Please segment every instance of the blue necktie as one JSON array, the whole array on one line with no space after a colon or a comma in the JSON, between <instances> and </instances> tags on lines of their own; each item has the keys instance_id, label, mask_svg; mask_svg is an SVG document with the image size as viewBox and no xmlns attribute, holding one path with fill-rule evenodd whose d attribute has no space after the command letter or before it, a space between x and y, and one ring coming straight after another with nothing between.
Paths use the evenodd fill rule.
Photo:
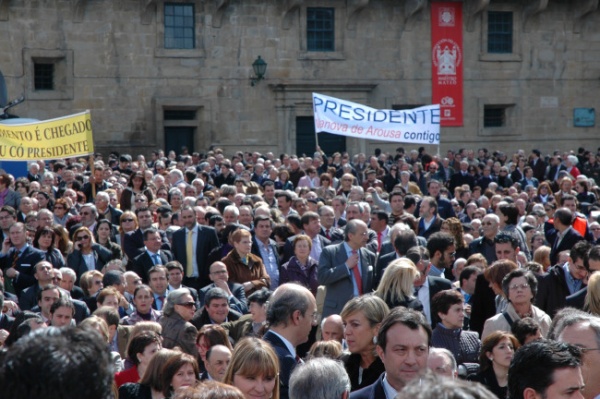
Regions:
<instances>
[{"instance_id":1,"label":"blue necktie","mask_svg":"<svg viewBox=\"0 0 600 399\"><path fill-rule=\"evenodd\" d=\"M156 265L161 264L161 260L158 254L154 254L153 257L155 266Z\"/></svg>"}]
</instances>

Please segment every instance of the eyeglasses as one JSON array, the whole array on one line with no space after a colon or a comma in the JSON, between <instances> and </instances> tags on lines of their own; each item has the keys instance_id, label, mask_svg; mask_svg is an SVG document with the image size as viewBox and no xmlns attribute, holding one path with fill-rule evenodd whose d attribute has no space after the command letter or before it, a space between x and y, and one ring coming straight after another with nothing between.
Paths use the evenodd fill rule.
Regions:
<instances>
[{"instance_id":1,"label":"eyeglasses","mask_svg":"<svg viewBox=\"0 0 600 399\"><path fill-rule=\"evenodd\" d=\"M529 285L528 283L525 283L521 284L514 284L509 286L509 289L512 290L523 289L523 290L529 287Z\"/></svg>"},{"instance_id":2,"label":"eyeglasses","mask_svg":"<svg viewBox=\"0 0 600 399\"><path fill-rule=\"evenodd\" d=\"M55 206L54 208L55 210L60 209L64 210L65 208L61 206Z\"/></svg>"},{"instance_id":3,"label":"eyeglasses","mask_svg":"<svg viewBox=\"0 0 600 399\"><path fill-rule=\"evenodd\" d=\"M128 219L123 219L122 222L132 222L135 220L130 218Z\"/></svg>"},{"instance_id":4,"label":"eyeglasses","mask_svg":"<svg viewBox=\"0 0 600 399\"><path fill-rule=\"evenodd\" d=\"M76 238L77 241L86 240L90 239L90 236L86 235L82 236L80 236Z\"/></svg>"},{"instance_id":5,"label":"eyeglasses","mask_svg":"<svg viewBox=\"0 0 600 399\"><path fill-rule=\"evenodd\" d=\"M86 216L90 215L92 213L90 212L81 212L81 215Z\"/></svg>"},{"instance_id":6,"label":"eyeglasses","mask_svg":"<svg viewBox=\"0 0 600 399\"><path fill-rule=\"evenodd\" d=\"M186 303L180 303L176 305L187 307L190 308L192 308L196 306L195 302L184 302Z\"/></svg>"},{"instance_id":7,"label":"eyeglasses","mask_svg":"<svg viewBox=\"0 0 600 399\"><path fill-rule=\"evenodd\" d=\"M227 270L219 270L221 271L216 271L209 273L211 274L218 275L223 274L227 274Z\"/></svg>"},{"instance_id":8,"label":"eyeglasses","mask_svg":"<svg viewBox=\"0 0 600 399\"><path fill-rule=\"evenodd\" d=\"M144 199L135 199L135 202L145 202L148 200Z\"/></svg>"}]
</instances>

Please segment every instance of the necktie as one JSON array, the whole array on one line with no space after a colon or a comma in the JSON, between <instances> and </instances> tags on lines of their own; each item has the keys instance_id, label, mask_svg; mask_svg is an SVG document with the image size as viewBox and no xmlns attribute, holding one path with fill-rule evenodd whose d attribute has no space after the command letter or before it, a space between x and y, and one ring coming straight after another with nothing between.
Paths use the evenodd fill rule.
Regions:
<instances>
[{"instance_id":1,"label":"necktie","mask_svg":"<svg viewBox=\"0 0 600 399\"><path fill-rule=\"evenodd\" d=\"M13 255L12 261L11 268L16 268L18 263L18 260L20 255L20 251L15 248Z\"/></svg>"},{"instance_id":2,"label":"necktie","mask_svg":"<svg viewBox=\"0 0 600 399\"><path fill-rule=\"evenodd\" d=\"M326 229L326 238L331 239L330 233L330 229Z\"/></svg>"},{"instance_id":3,"label":"necktie","mask_svg":"<svg viewBox=\"0 0 600 399\"><path fill-rule=\"evenodd\" d=\"M160 309L158 303L157 305L157 310L162 310L162 309L164 306L165 296L161 296L163 295L159 296L158 298L160 302Z\"/></svg>"},{"instance_id":4,"label":"necktie","mask_svg":"<svg viewBox=\"0 0 600 399\"><path fill-rule=\"evenodd\" d=\"M161 260L158 254L155 254L151 257L153 257L154 264L157 265L161 264Z\"/></svg>"},{"instance_id":5,"label":"necktie","mask_svg":"<svg viewBox=\"0 0 600 399\"><path fill-rule=\"evenodd\" d=\"M360 265L360 261L352 270L358 289L359 296L363 294L362 284L362 280L359 269ZM352 255L358 254L357 253L357 251L353 250Z\"/></svg>"},{"instance_id":6,"label":"necktie","mask_svg":"<svg viewBox=\"0 0 600 399\"><path fill-rule=\"evenodd\" d=\"M415 297L418 297L418 293L420 289L423 286L417 286L419 287L414 287L414 293Z\"/></svg>"},{"instance_id":7,"label":"necktie","mask_svg":"<svg viewBox=\"0 0 600 399\"><path fill-rule=\"evenodd\" d=\"M188 230L188 235L186 245L186 256L187 260L186 269L186 276L191 277L193 273L193 230Z\"/></svg>"},{"instance_id":8,"label":"necktie","mask_svg":"<svg viewBox=\"0 0 600 399\"><path fill-rule=\"evenodd\" d=\"M378 232L377 235L378 247L377 251L379 252L381 248L382 234L382 232Z\"/></svg>"}]
</instances>

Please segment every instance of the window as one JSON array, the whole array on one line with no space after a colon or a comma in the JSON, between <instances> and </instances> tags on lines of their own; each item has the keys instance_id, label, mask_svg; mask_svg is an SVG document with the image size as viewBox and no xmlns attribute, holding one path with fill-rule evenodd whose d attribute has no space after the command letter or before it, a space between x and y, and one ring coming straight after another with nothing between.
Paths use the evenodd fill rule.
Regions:
<instances>
[{"instance_id":1,"label":"window","mask_svg":"<svg viewBox=\"0 0 600 399\"><path fill-rule=\"evenodd\" d=\"M183 4L165 3L164 8L164 47L167 49L195 49L195 33L194 4Z\"/></svg>"},{"instance_id":2,"label":"window","mask_svg":"<svg viewBox=\"0 0 600 399\"><path fill-rule=\"evenodd\" d=\"M487 49L488 53L504 54L513 52L513 12L495 11L488 11L488 32Z\"/></svg>"},{"instance_id":3,"label":"window","mask_svg":"<svg viewBox=\"0 0 600 399\"><path fill-rule=\"evenodd\" d=\"M34 62L34 90L54 90L54 63L50 63Z\"/></svg>"},{"instance_id":4,"label":"window","mask_svg":"<svg viewBox=\"0 0 600 399\"><path fill-rule=\"evenodd\" d=\"M484 124L483 124L485 128L494 127L502 127L506 125L506 107L502 106L492 105L494 106L486 105L484 108Z\"/></svg>"},{"instance_id":5,"label":"window","mask_svg":"<svg viewBox=\"0 0 600 399\"><path fill-rule=\"evenodd\" d=\"M334 16L335 18L334 8L307 8L307 51L335 51L334 32Z\"/></svg>"}]
</instances>

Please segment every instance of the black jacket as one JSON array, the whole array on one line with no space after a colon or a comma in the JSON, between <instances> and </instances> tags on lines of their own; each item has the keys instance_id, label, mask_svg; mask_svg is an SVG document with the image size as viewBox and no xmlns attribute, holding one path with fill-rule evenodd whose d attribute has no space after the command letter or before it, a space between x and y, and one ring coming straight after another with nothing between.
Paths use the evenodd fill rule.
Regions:
<instances>
[{"instance_id":1,"label":"black jacket","mask_svg":"<svg viewBox=\"0 0 600 399\"><path fill-rule=\"evenodd\" d=\"M538 279L538 288L535 305L546 313L553 318L557 311L566 306L566 298L571 295L566 280L565 274L563 269L563 265L555 265L549 269L547 273L542 276Z\"/></svg>"}]
</instances>

